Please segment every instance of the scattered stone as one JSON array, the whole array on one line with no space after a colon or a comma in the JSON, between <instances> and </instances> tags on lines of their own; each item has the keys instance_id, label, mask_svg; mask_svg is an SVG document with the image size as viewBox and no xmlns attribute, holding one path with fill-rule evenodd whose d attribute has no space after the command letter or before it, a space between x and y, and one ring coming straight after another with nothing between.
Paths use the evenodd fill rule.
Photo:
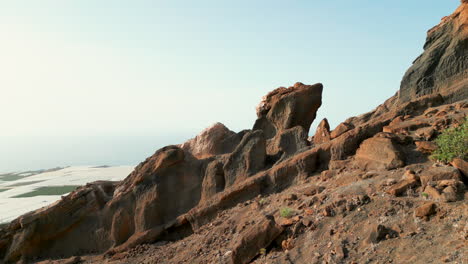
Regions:
<instances>
[{"instance_id":1,"label":"scattered stone","mask_svg":"<svg viewBox=\"0 0 468 264\"><path fill-rule=\"evenodd\" d=\"M322 172L320 178L322 181L326 181L334 177L338 174L338 171L334 170L326 170Z\"/></svg>"},{"instance_id":2,"label":"scattered stone","mask_svg":"<svg viewBox=\"0 0 468 264\"><path fill-rule=\"evenodd\" d=\"M313 196L322 192L325 188L326 187L321 186L312 186L310 187L305 189L303 193L305 194L303 195L309 196Z\"/></svg>"},{"instance_id":3,"label":"scattered stone","mask_svg":"<svg viewBox=\"0 0 468 264\"><path fill-rule=\"evenodd\" d=\"M283 250L290 250L294 248L294 242L293 238L289 238L287 239L282 241L281 244Z\"/></svg>"},{"instance_id":4,"label":"scattered stone","mask_svg":"<svg viewBox=\"0 0 468 264\"><path fill-rule=\"evenodd\" d=\"M461 173L466 177L468 177L468 162L464 160L459 158L455 158L451 163L452 166L460 170Z\"/></svg>"},{"instance_id":5,"label":"scattered stone","mask_svg":"<svg viewBox=\"0 0 468 264\"><path fill-rule=\"evenodd\" d=\"M393 230L383 225L379 224L374 226L371 230L371 231L367 240L369 244L370 243L375 244L383 240L390 238L396 237L398 234Z\"/></svg>"},{"instance_id":6,"label":"scattered stone","mask_svg":"<svg viewBox=\"0 0 468 264\"><path fill-rule=\"evenodd\" d=\"M429 185L425 187L424 192L425 193L430 197L433 199L438 200L440 200L442 197L438 190L437 189Z\"/></svg>"},{"instance_id":7,"label":"scattered stone","mask_svg":"<svg viewBox=\"0 0 468 264\"><path fill-rule=\"evenodd\" d=\"M311 219L307 218L303 218L305 219L302 219L302 224L307 227L310 227L312 224L313 223Z\"/></svg>"},{"instance_id":8,"label":"scattered stone","mask_svg":"<svg viewBox=\"0 0 468 264\"><path fill-rule=\"evenodd\" d=\"M443 197L445 202L453 202L457 201L457 193L456 189L452 186L449 186L444 189L443 188L442 195Z\"/></svg>"},{"instance_id":9,"label":"scattered stone","mask_svg":"<svg viewBox=\"0 0 468 264\"><path fill-rule=\"evenodd\" d=\"M436 213L436 206L433 202L429 202L420 206L415 209L415 216L420 218L424 218L434 214Z\"/></svg>"},{"instance_id":10,"label":"scattered stone","mask_svg":"<svg viewBox=\"0 0 468 264\"><path fill-rule=\"evenodd\" d=\"M436 143L429 141L415 141L415 144L418 151L429 154L436 150L437 150L438 147L437 147Z\"/></svg>"},{"instance_id":11,"label":"scattered stone","mask_svg":"<svg viewBox=\"0 0 468 264\"><path fill-rule=\"evenodd\" d=\"M403 176L403 177L405 180L414 181L420 181L420 177L417 176L415 172L411 170L406 170Z\"/></svg>"},{"instance_id":12,"label":"scattered stone","mask_svg":"<svg viewBox=\"0 0 468 264\"><path fill-rule=\"evenodd\" d=\"M251 226L236 239L231 242L230 248L232 248L231 263L248 263L259 253L261 248L267 248L270 244L279 234L283 232L283 228L275 223L273 217L265 217L254 225Z\"/></svg>"},{"instance_id":13,"label":"scattered stone","mask_svg":"<svg viewBox=\"0 0 468 264\"><path fill-rule=\"evenodd\" d=\"M430 182L434 182L442 180L446 180L453 179L459 181L461 180L461 176L459 170L455 168L450 166L445 166L447 167L432 167L424 171L420 174L420 178L422 186L424 187Z\"/></svg>"},{"instance_id":14,"label":"scattered stone","mask_svg":"<svg viewBox=\"0 0 468 264\"><path fill-rule=\"evenodd\" d=\"M279 222L280 225L283 226L290 226L294 224L296 222L291 218L281 218Z\"/></svg>"},{"instance_id":15,"label":"scattered stone","mask_svg":"<svg viewBox=\"0 0 468 264\"><path fill-rule=\"evenodd\" d=\"M423 139L427 141L431 139L434 135L435 133L435 129L431 127L423 127L425 128L420 128L418 129L414 132L416 136Z\"/></svg>"},{"instance_id":16,"label":"scattered stone","mask_svg":"<svg viewBox=\"0 0 468 264\"><path fill-rule=\"evenodd\" d=\"M298 199L298 196L296 194L292 193L291 194L287 194L284 198L284 200L289 201L293 201Z\"/></svg>"},{"instance_id":17,"label":"scattered stone","mask_svg":"<svg viewBox=\"0 0 468 264\"><path fill-rule=\"evenodd\" d=\"M392 187L386 192L388 193L395 196L401 196L411 188L413 188L419 185L419 182L416 176L411 178L409 177L404 179L397 184ZM408 174L411 175L415 175L413 174Z\"/></svg>"},{"instance_id":18,"label":"scattered stone","mask_svg":"<svg viewBox=\"0 0 468 264\"><path fill-rule=\"evenodd\" d=\"M398 182L394 179L386 179L383 184L383 186L390 186L395 184Z\"/></svg>"}]
</instances>

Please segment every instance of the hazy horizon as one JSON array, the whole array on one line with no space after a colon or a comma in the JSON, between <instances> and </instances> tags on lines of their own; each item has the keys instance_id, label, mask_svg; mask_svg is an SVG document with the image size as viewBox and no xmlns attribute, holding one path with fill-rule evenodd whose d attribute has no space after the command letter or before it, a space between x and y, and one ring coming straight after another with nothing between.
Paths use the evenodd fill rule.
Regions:
<instances>
[{"instance_id":1,"label":"hazy horizon","mask_svg":"<svg viewBox=\"0 0 468 264\"><path fill-rule=\"evenodd\" d=\"M0 172L17 171L72 165L136 165L164 145L182 143L213 123L220 122L235 131L251 128L256 117L255 108L263 95L280 86L290 86L299 81L307 84L324 83L323 103L312 126L312 132L321 119L327 117L332 128L348 118L371 110L398 91L401 78L414 59L421 54L427 30L438 24L441 18L452 13L459 4L460 0L421 1L298 1L294 2L272 1L238 1L234 2L206 1L109 1L45 1L36 2L8 1L0 3L0 85L1 96L0 111Z\"/></svg>"}]
</instances>

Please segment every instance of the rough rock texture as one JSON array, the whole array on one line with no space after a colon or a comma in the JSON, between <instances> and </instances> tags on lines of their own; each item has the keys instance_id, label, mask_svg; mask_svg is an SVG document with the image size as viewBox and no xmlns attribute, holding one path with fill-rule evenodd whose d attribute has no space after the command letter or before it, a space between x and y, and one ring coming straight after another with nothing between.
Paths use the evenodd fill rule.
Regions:
<instances>
[{"instance_id":1,"label":"rough rock texture","mask_svg":"<svg viewBox=\"0 0 468 264\"><path fill-rule=\"evenodd\" d=\"M245 235L239 237L233 241L232 246L233 249L230 263L236 264L237 263L249 263L254 257L258 255L261 249L266 249L277 236L280 235L283 230L283 228L277 224L274 220L272 216L262 216L257 224L250 226Z\"/></svg>"},{"instance_id":2,"label":"rough rock texture","mask_svg":"<svg viewBox=\"0 0 468 264\"><path fill-rule=\"evenodd\" d=\"M468 3L462 3L460 7L451 15L443 18L440 24L428 31L426 42L424 46L424 53L418 57L407 71L402 80L399 95L399 100L403 102L407 102L421 96L439 93L450 101L455 101L467 98L468 94Z\"/></svg>"},{"instance_id":3,"label":"rough rock texture","mask_svg":"<svg viewBox=\"0 0 468 264\"><path fill-rule=\"evenodd\" d=\"M257 119L252 130L263 130L267 139L270 139L280 132L296 126L301 126L308 134L311 124L316 116L316 112L322 103L321 98L323 85L319 83L312 85L305 85L299 82L288 88L281 87L274 90L263 97L261 102L257 107Z\"/></svg>"},{"instance_id":4,"label":"rough rock texture","mask_svg":"<svg viewBox=\"0 0 468 264\"><path fill-rule=\"evenodd\" d=\"M327 119L325 117L319 124L316 130L316 132L313 138L313 140L314 144L318 145L329 141L331 140L330 129L330 127Z\"/></svg>"},{"instance_id":5,"label":"rough rock texture","mask_svg":"<svg viewBox=\"0 0 468 264\"><path fill-rule=\"evenodd\" d=\"M330 133L331 140L338 137L344 133L354 128L352 125L345 122L341 123Z\"/></svg>"},{"instance_id":6,"label":"rough rock texture","mask_svg":"<svg viewBox=\"0 0 468 264\"><path fill-rule=\"evenodd\" d=\"M401 91L370 112L347 120L341 124L320 144L310 146L306 139L309 128L321 103L322 84L307 86L299 83L289 88L278 88L267 95L257 109L258 118L252 131L233 132L218 123L182 145L162 148L142 163L122 182L96 182L80 188L53 205L24 215L0 229L0 262L47 263L270 263L435 263L444 262L463 263L467 254L466 250L468 213L465 173L466 161L453 161L454 167L433 163L419 142L430 142L444 129L460 125L468 114L468 98L457 87L467 79L460 72L467 65L459 61L466 57L466 50L459 49L464 43L465 27L455 27L467 19L465 3L455 13L430 32L425 53L416 61L403 80ZM450 43L443 51L438 46Z\"/></svg>"},{"instance_id":7,"label":"rough rock texture","mask_svg":"<svg viewBox=\"0 0 468 264\"><path fill-rule=\"evenodd\" d=\"M224 167L226 182L227 186L233 185L237 181L241 181L261 170L265 167L266 157L266 141L263 133L260 129L246 134L240 143L229 157Z\"/></svg>"},{"instance_id":8,"label":"rough rock texture","mask_svg":"<svg viewBox=\"0 0 468 264\"><path fill-rule=\"evenodd\" d=\"M459 158L455 158L452 162L452 166L453 166L460 170L460 172L466 177L464 178L468 178L468 162L463 160Z\"/></svg>"},{"instance_id":9,"label":"rough rock texture","mask_svg":"<svg viewBox=\"0 0 468 264\"><path fill-rule=\"evenodd\" d=\"M208 157L232 152L242 138L242 135L236 133L230 130L221 123L215 123L215 124L207 128L194 138L189 140L181 145L180 147L194 156L198 158L204 158Z\"/></svg>"},{"instance_id":10,"label":"rough rock texture","mask_svg":"<svg viewBox=\"0 0 468 264\"><path fill-rule=\"evenodd\" d=\"M273 156L276 156L280 158L280 160L287 158L295 154L304 149L309 145L307 139L307 134L304 129L300 125L292 128L285 130L281 132L276 136L268 141L269 143L267 146L267 153Z\"/></svg>"},{"instance_id":11,"label":"rough rock texture","mask_svg":"<svg viewBox=\"0 0 468 264\"><path fill-rule=\"evenodd\" d=\"M420 176L422 186L424 187L429 183L442 180L449 180L454 179L452 180L460 181L461 180L461 176L459 170L453 167L435 167L424 171Z\"/></svg>"},{"instance_id":12,"label":"rough rock texture","mask_svg":"<svg viewBox=\"0 0 468 264\"><path fill-rule=\"evenodd\" d=\"M395 141L392 135L383 134L379 134L374 137L366 140L362 143L356 153L355 160L355 165L363 169L393 169L401 167L405 164L398 146L394 141Z\"/></svg>"}]
</instances>

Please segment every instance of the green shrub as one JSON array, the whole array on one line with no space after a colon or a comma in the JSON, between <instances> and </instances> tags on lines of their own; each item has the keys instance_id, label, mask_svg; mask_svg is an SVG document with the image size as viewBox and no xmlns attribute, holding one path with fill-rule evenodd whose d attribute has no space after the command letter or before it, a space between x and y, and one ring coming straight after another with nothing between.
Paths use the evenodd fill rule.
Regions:
<instances>
[{"instance_id":1,"label":"green shrub","mask_svg":"<svg viewBox=\"0 0 468 264\"><path fill-rule=\"evenodd\" d=\"M431 159L443 162L449 162L456 158L460 158L466 160L468 157L468 118L466 118L463 124L455 128L450 128L444 131L439 135L435 141L438 147L438 149L431 154Z\"/></svg>"},{"instance_id":2,"label":"green shrub","mask_svg":"<svg viewBox=\"0 0 468 264\"><path fill-rule=\"evenodd\" d=\"M289 218L292 217L293 213L294 213L293 209L286 207L285 208L281 208L280 211L280 216L285 218Z\"/></svg>"}]
</instances>

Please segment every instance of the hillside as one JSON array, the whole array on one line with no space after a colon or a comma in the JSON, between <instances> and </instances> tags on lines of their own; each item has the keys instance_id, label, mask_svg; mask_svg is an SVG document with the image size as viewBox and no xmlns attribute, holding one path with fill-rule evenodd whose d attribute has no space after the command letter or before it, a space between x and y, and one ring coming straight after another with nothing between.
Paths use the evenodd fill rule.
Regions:
<instances>
[{"instance_id":1,"label":"hillside","mask_svg":"<svg viewBox=\"0 0 468 264\"><path fill-rule=\"evenodd\" d=\"M313 137L307 138L310 127L322 102L323 84L307 85L299 82L290 87L280 87L267 94L257 106L257 119L252 128L236 133L219 123L209 127L194 138L180 145L164 147L138 165L130 175L121 182L99 181L79 188L53 205L21 216L0 231L0 258L6 263L309 263L468 263L468 207L466 189L468 182L468 162L457 158L447 165L427 158L436 147L433 140L445 129L459 126L465 122L468 111L468 3L464 0L457 10L428 32L423 54L416 59L403 78L399 92L372 111L346 120L331 132L326 119L322 120Z\"/></svg>"}]
</instances>

